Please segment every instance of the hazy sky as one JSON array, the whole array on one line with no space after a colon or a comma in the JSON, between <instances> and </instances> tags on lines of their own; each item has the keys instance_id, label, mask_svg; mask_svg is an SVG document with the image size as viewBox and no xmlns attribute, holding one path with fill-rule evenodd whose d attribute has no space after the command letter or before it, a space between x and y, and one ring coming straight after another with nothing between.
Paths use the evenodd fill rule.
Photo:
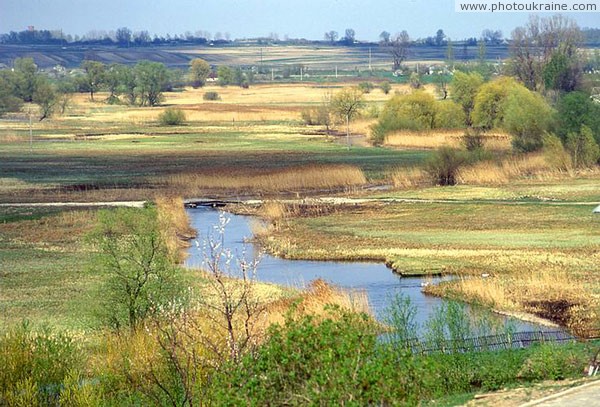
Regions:
<instances>
[{"instance_id":1,"label":"hazy sky","mask_svg":"<svg viewBox=\"0 0 600 407\"><path fill-rule=\"evenodd\" d=\"M380 32L384 30L394 33L406 29L413 38L432 36L441 27L450 38L478 37L484 28L501 29L507 38L513 28L526 22L528 16L524 13L485 14L475 13L455 13L453 0L276 0L39 0L0 0L0 32L21 31L31 24L39 29L63 29L65 33L82 35L92 30L113 30L124 25L134 31L147 30L152 34L181 34L187 31L229 32L232 38L266 36L275 31L282 38L286 35L295 38L322 39L325 31L336 30L342 36L346 28L354 28L358 40L376 40ZM600 27L600 13L571 13L567 15L575 19L581 27Z\"/></svg>"}]
</instances>

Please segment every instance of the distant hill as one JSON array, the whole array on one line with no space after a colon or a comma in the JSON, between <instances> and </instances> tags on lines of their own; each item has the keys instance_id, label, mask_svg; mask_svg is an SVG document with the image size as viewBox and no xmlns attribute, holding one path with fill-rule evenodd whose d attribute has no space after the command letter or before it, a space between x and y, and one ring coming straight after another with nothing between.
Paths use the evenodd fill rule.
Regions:
<instances>
[{"instance_id":1,"label":"distant hill","mask_svg":"<svg viewBox=\"0 0 600 407\"><path fill-rule=\"evenodd\" d=\"M47 68L59 65L69 68L78 67L84 59L97 60L105 63L134 64L142 59L163 63L167 66L185 68L192 58L203 58L213 65L256 65L261 64L277 66L299 64L320 68L331 68L335 65L346 69L369 64L369 48L371 52L371 62L374 67L385 67L391 64L389 55L377 45L360 44L353 46L312 46L278 45L178 46L157 46L122 48L115 46L47 45L0 45L0 63L10 66L16 58L31 57L40 68ZM409 61L437 61L446 59L447 46L435 46L417 45L410 48ZM459 44L454 46L454 57L456 61L470 60L478 58L477 46L464 46ZM487 46L487 59L502 59L508 57L508 45L503 45Z\"/></svg>"}]
</instances>

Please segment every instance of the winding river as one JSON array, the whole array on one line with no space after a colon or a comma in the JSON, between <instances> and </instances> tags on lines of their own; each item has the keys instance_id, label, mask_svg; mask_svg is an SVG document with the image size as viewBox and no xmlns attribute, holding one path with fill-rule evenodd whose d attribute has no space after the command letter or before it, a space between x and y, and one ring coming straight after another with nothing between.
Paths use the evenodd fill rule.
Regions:
<instances>
[{"instance_id":1,"label":"winding river","mask_svg":"<svg viewBox=\"0 0 600 407\"><path fill-rule=\"evenodd\" d=\"M376 317L381 318L392 296L397 292L401 292L410 297L417 310L416 320L420 326L428 319L435 307L441 305L444 300L437 297L425 295L422 291L422 283L437 283L452 277L404 278L394 273L382 263L290 260L279 258L265 254L261 258L257 271L257 279L266 282L297 287L303 287L312 281L319 278L338 286L353 290L365 291ZM234 253L258 254L259 250L254 244L245 242L252 237L251 227L252 217L227 213L228 223L225 229L224 245ZM198 233L198 240L205 239L219 222L220 210L207 207L187 208L192 225ZM191 246L186 264L189 267L201 267L204 259L204 251L199 249L196 244ZM512 324L516 331L548 330L548 328L535 324L497 316Z\"/></svg>"}]
</instances>

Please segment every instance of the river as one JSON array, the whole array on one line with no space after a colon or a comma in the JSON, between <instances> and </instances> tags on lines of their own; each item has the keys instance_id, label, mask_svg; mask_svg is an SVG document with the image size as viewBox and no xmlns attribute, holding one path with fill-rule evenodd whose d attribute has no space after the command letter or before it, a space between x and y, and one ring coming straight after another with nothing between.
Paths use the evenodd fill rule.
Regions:
<instances>
[{"instance_id":1,"label":"river","mask_svg":"<svg viewBox=\"0 0 600 407\"><path fill-rule=\"evenodd\" d=\"M366 292L372 309L377 318L381 318L393 295L400 291L410 298L417 311L416 320L419 325L423 325L436 307L441 305L444 300L437 297L425 295L422 291L422 284L429 283L433 284L453 278L451 276L426 278L404 278L394 273L382 263L290 260L263 254L257 269L257 277L259 281L297 287L303 287L313 280L320 278L334 285L352 290L360 290ZM261 252L256 245L246 242L252 237L251 224L253 217L225 213L228 220L224 236L224 246L228 248L235 254L257 255ZM207 207L187 208L193 228L198 232L198 241L201 241L213 232L214 226L219 224L220 210ZM186 267L202 267L205 251L200 249L203 244L193 244L186 262ZM498 316L518 331L548 330L548 328L535 324Z\"/></svg>"}]
</instances>

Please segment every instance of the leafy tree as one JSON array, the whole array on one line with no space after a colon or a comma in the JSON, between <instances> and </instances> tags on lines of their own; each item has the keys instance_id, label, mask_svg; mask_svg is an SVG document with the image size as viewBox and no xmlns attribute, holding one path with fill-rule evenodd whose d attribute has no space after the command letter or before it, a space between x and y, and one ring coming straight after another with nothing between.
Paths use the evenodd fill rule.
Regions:
<instances>
[{"instance_id":1,"label":"leafy tree","mask_svg":"<svg viewBox=\"0 0 600 407\"><path fill-rule=\"evenodd\" d=\"M352 88L345 88L333 96L331 103L332 109L336 115L346 122L347 138L348 147L349 147L350 123L354 118L360 114L360 112L364 107L364 97L363 92L359 89L354 87Z\"/></svg>"},{"instance_id":2,"label":"leafy tree","mask_svg":"<svg viewBox=\"0 0 600 407\"><path fill-rule=\"evenodd\" d=\"M97 61L88 60L84 60L82 64L82 68L85 72L84 81L86 87L90 94L90 99L94 102L94 94L100 89L104 82L106 66L102 63Z\"/></svg>"},{"instance_id":3,"label":"leafy tree","mask_svg":"<svg viewBox=\"0 0 600 407\"><path fill-rule=\"evenodd\" d=\"M163 96L162 92L167 84L169 77L167 69L162 63L146 61L141 61L135 66L136 88L137 94L139 98L138 102L140 106L157 106L162 102Z\"/></svg>"},{"instance_id":4,"label":"leafy tree","mask_svg":"<svg viewBox=\"0 0 600 407\"><path fill-rule=\"evenodd\" d=\"M37 73L37 66L32 58L18 58L14 60L15 84L15 95L26 102L33 102L33 96L37 83L39 77Z\"/></svg>"},{"instance_id":5,"label":"leafy tree","mask_svg":"<svg viewBox=\"0 0 600 407\"><path fill-rule=\"evenodd\" d=\"M229 84L233 83L233 70L230 68L226 66L219 66L217 70L218 82L220 86L225 86Z\"/></svg>"},{"instance_id":6,"label":"leafy tree","mask_svg":"<svg viewBox=\"0 0 600 407\"><path fill-rule=\"evenodd\" d=\"M558 135L565 141L568 133L575 133L579 132L582 125L589 127L596 136L596 141L600 143L600 105L594 102L587 93L578 91L565 94L560 98L557 104L558 118Z\"/></svg>"},{"instance_id":7,"label":"leafy tree","mask_svg":"<svg viewBox=\"0 0 600 407\"><path fill-rule=\"evenodd\" d=\"M585 168L597 164L600 157L600 148L594 139L592 130L587 126L583 125L578 133L571 132L567 135L566 144L566 148L571 156L573 165L576 168Z\"/></svg>"},{"instance_id":8,"label":"leafy tree","mask_svg":"<svg viewBox=\"0 0 600 407\"><path fill-rule=\"evenodd\" d=\"M33 102L39 106L40 110L40 121L44 120L52 115L56 106L58 99L57 94L53 87L49 84L47 80L38 80L38 83L34 92L33 97Z\"/></svg>"},{"instance_id":9,"label":"leafy tree","mask_svg":"<svg viewBox=\"0 0 600 407\"><path fill-rule=\"evenodd\" d=\"M504 111L503 128L513 135L513 146L517 151L528 152L538 150L543 146L543 136L549 130L552 123L553 111L541 95L530 91L522 86L518 86L511 91L504 103L503 110Z\"/></svg>"},{"instance_id":10,"label":"leafy tree","mask_svg":"<svg viewBox=\"0 0 600 407\"><path fill-rule=\"evenodd\" d=\"M509 93L515 88L519 86L514 79L506 77L501 77L493 81L488 82L480 86L475 96L471 113L471 117L473 126L481 128L485 130L497 127L501 127L504 117L504 103Z\"/></svg>"},{"instance_id":11,"label":"leafy tree","mask_svg":"<svg viewBox=\"0 0 600 407\"><path fill-rule=\"evenodd\" d=\"M449 147L440 147L435 153L426 163L426 169L438 185L446 186L455 185L457 182L458 172L461 166L466 162L466 158L463 152Z\"/></svg>"},{"instance_id":12,"label":"leafy tree","mask_svg":"<svg viewBox=\"0 0 600 407\"><path fill-rule=\"evenodd\" d=\"M479 89L484 81L482 76L477 73L464 73L458 70L454 75L450 87L451 98L462 107L464 113L465 121L469 127L472 123L471 114L473 110L476 96Z\"/></svg>"},{"instance_id":13,"label":"leafy tree","mask_svg":"<svg viewBox=\"0 0 600 407\"><path fill-rule=\"evenodd\" d=\"M99 223L91 235L91 240L97 247L99 252L96 266L104 271L108 276L103 295L105 316L108 323L115 328L126 327L137 329L144 319L160 310L164 306L181 296L182 286L180 278L174 265L174 256L169 250L161 233L156 210L152 208L140 209L119 208L114 210L103 210L98 213Z\"/></svg>"},{"instance_id":14,"label":"leafy tree","mask_svg":"<svg viewBox=\"0 0 600 407\"><path fill-rule=\"evenodd\" d=\"M191 60L190 65L189 72L192 85L194 88L203 87L211 71L210 65L204 60L199 58Z\"/></svg>"},{"instance_id":15,"label":"leafy tree","mask_svg":"<svg viewBox=\"0 0 600 407\"><path fill-rule=\"evenodd\" d=\"M23 105L23 100L16 96L15 97L16 92L15 88L16 76L14 72L7 70L2 70L0 73L0 116L7 112L12 112L19 111Z\"/></svg>"}]
</instances>

